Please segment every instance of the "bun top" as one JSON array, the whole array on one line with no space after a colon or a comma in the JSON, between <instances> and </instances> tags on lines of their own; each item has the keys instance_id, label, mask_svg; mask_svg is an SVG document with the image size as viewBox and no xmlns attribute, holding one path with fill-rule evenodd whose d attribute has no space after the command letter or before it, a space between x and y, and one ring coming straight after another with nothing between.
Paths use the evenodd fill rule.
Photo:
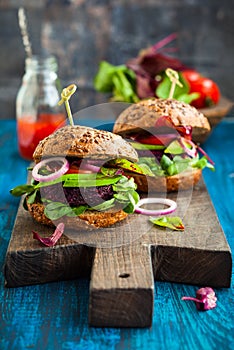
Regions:
<instances>
[{"instance_id":1,"label":"bun top","mask_svg":"<svg viewBox=\"0 0 234 350\"><path fill-rule=\"evenodd\" d=\"M60 156L65 156L83 158L85 157L98 159L119 158L123 158L136 162L138 159L137 153L131 145L120 136L107 131L99 130L88 127L76 125L71 127L70 125L59 129L57 131L40 141L34 152L33 157L34 160L37 164L43 157Z\"/></svg>"},{"instance_id":2,"label":"bun top","mask_svg":"<svg viewBox=\"0 0 234 350\"><path fill-rule=\"evenodd\" d=\"M188 126L192 126L193 130L193 134L206 133L210 131L210 126L207 118L200 112L196 108L189 105L183 102L176 100L172 99L150 98L152 99L143 100L137 103L132 105L126 109L120 114L115 123L113 131L115 133L124 133L135 130L141 128L150 128L154 127L156 120L163 116L169 116L174 124L177 126L181 125Z\"/></svg>"}]
</instances>

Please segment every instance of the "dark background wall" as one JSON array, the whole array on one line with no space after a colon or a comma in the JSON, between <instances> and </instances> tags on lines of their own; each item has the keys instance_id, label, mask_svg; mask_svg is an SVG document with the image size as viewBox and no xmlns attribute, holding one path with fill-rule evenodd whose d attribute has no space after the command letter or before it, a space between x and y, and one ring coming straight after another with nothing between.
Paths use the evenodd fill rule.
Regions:
<instances>
[{"instance_id":1,"label":"dark background wall","mask_svg":"<svg viewBox=\"0 0 234 350\"><path fill-rule=\"evenodd\" d=\"M15 118L15 99L24 71L24 60L25 56L17 20L18 6L24 6L28 17L29 30L33 47L34 53L47 52L52 53L57 57L59 64L59 75L63 86L75 82L79 87L79 93L72 101L74 111L98 103L107 101L107 97L94 91L93 84L93 79L97 71L100 60L105 59L114 64L121 64L137 54L139 50L153 44L173 32L178 32L178 38L176 44L179 50L175 55L185 63L197 69L217 82L223 95L234 101L234 4L233 0L115 0L111 1L105 0L27 0L23 1L9 0L0 0L0 118Z\"/></svg>"}]
</instances>

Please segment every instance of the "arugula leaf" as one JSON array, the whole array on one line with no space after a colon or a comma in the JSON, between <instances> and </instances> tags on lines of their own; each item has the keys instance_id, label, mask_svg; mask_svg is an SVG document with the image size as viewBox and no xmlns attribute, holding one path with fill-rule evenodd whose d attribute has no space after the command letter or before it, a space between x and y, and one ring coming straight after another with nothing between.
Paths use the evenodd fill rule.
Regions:
<instances>
[{"instance_id":1,"label":"arugula leaf","mask_svg":"<svg viewBox=\"0 0 234 350\"><path fill-rule=\"evenodd\" d=\"M169 157L164 154L161 159L160 164L162 168L166 173L167 171L167 170L173 163L173 162Z\"/></svg>"},{"instance_id":2,"label":"arugula leaf","mask_svg":"<svg viewBox=\"0 0 234 350\"><path fill-rule=\"evenodd\" d=\"M135 183L133 178L131 177L129 180L126 176L122 176L119 182L117 183L112 186L114 191L117 192L122 191L126 191L135 190L137 186Z\"/></svg>"},{"instance_id":3,"label":"arugula leaf","mask_svg":"<svg viewBox=\"0 0 234 350\"><path fill-rule=\"evenodd\" d=\"M113 76L116 72L117 71L123 69L121 66L118 66L118 68L112 65L106 61L101 61L99 65L99 69L97 74L94 79L94 85L95 89L101 92L112 92L113 86Z\"/></svg>"},{"instance_id":4,"label":"arugula leaf","mask_svg":"<svg viewBox=\"0 0 234 350\"><path fill-rule=\"evenodd\" d=\"M177 85L176 86L174 92L173 98L187 103L191 103L193 100L197 99L200 95L199 93L195 93L189 94L189 86L186 80L185 80L180 72L178 72L179 76L179 80L182 84L183 86L181 87ZM164 73L163 79L161 83L158 86L156 90L156 95L161 98L168 98L171 87L171 82L168 76Z\"/></svg>"},{"instance_id":5,"label":"arugula leaf","mask_svg":"<svg viewBox=\"0 0 234 350\"><path fill-rule=\"evenodd\" d=\"M135 205L138 203L139 199L139 194L135 191L133 191L128 193L128 198L130 202L129 203L123 210L127 213L129 214L134 212L135 210Z\"/></svg>"},{"instance_id":6,"label":"arugula leaf","mask_svg":"<svg viewBox=\"0 0 234 350\"><path fill-rule=\"evenodd\" d=\"M176 99L182 102L184 102L188 104L189 104L193 101L199 98L200 97L200 93L196 92L192 92L194 93L186 94L182 94L178 96L177 97Z\"/></svg>"},{"instance_id":7,"label":"arugula leaf","mask_svg":"<svg viewBox=\"0 0 234 350\"><path fill-rule=\"evenodd\" d=\"M153 176L155 176L153 172L147 164L141 163L139 164L144 173L144 175Z\"/></svg>"},{"instance_id":8,"label":"arugula leaf","mask_svg":"<svg viewBox=\"0 0 234 350\"><path fill-rule=\"evenodd\" d=\"M137 186L136 185L133 178L128 179L127 177L123 176L119 182L118 184L113 185L113 189L116 193L114 194L114 198L120 203L126 203L126 206L122 209L127 213L133 213L135 209L135 205L138 203L139 199L139 195L135 190Z\"/></svg>"},{"instance_id":9,"label":"arugula leaf","mask_svg":"<svg viewBox=\"0 0 234 350\"><path fill-rule=\"evenodd\" d=\"M213 172L215 169L215 167L211 164L209 162L205 156L201 157L202 158L197 157L192 159L191 162L190 161L192 167L203 169L206 167L212 170Z\"/></svg>"},{"instance_id":10,"label":"arugula leaf","mask_svg":"<svg viewBox=\"0 0 234 350\"><path fill-rule=\"evenodd\" d=\"M27 201L29 204L33 204L35 201L38 190L33 191L31 194L30 193L27 197Z\"/></svg>"},{"instance_id":11,"label":"arugula leaf","mask_svg":"<svg viewBox=\"0 0 234 350\"><path fill-rule=\"evenodd\" d=\"M139 158L139 164L142 168L147 167L152 171L153 175L148 174L151 176L172 176L180 173L188 169L197 168L203 169L206 167L214 171L215 169L213 165L209 163L209 162L205 156L200 159L198 155L196 158L184 158L179 155L174 156L171 160L165 153L161 158L160 165L156 162L154 157L143 157Z\"/></svg>"},{"instance_id":12,"label":"arugula leaf","mask_svg":"<svg viewBox=\"0 0 234 350\"><path fill-rule=\"evenodd\" d=\"M112 92L113 96L112 100L117 101L124 101L130 103L140 101L135 91L136 81L135 73L124 65L115 66L111 64L106 61L102 61L99 65L99 69L94 79L94 86L97 91L104 92Z\"/></svg>"},{"instance_id":13,"label":"arugula leaf","mask_svg":"<svg viewBox=\"0 0 234 350\"><path fill-rule=\"evenodd\" d=\"M190 167L191 158L183 158L180 156L175 156L171 165L167 168L167 172L170 176L178 174L184 171Z\"/></svg>"},{"instance_id":14,"label":"arugula leaf","mask_svg":"<svg viewBox=\"0 0 234 350\"><path fill-rule=\"evenodd\" d=\"M155 218L150 218L150 221L154 224L162 227L171 229L172 230L183 231L184 229L184 225L180 217L177 216L173 217L163 216L165 217Z\"/></svg>"},{"instance_id":15,"label":"arugula leaf","mask_svg":"<svg viewBox=\"0 0 234 350\"><path fill-rule=\"evenodd\" d=\"M91 208L88 209L92 210L105 211L111 208L115 205L115 198L111 198L110 200L104 201L98 205L95 206Z\"/></svg>"},{"instance_id":16,"label":"arugula leaf","mask_svg":"<svg viewBox=\"0 0 234 350\"><path fill-rule=\"evenodd\" d=\"M156 161L154 157L140 157L139 160L139 164L142 169L147 170L145 169L150 169L150 172L145 171L145 174L151 176L163 176L164 174L164 172L162 168Z\"/></svg>"},{"instance_id":17,"label":"arugula leaf","mask_svg":"<svg viewBox=\"0 0 234 350\"><path fill-rule=\"evenodd\" d=\"M73 208L66 204L59 202L55 202L51 201L45 206L44 213L50 220L56 220L64 216L74 217L77 216L81 215L88 208L87 204L85 207L84 205L76 207Z\"/></svg>"},{"instance_id":18,"label":"arugula leaf","mask_svg":"<svg viewBox=\"0 0 234 350\"><path fill-rule=\"evenodd\" d=\"M134 205L131 201L127 206L123 208L124 209L122 210L128 214L130 214L134 212L135 208L135 203Z\"/></svg>"},{"instance_id":19,"label":"arugula leaf","mask_svg":"<svg viewBox=\"0 0 234 350\"><path fill-rule=\"evenodd\" d=\"M72 211L73 213L71 215L72 217L74 212L74 216L78 216L82 214L88 209L91 209L86 205L80 205L82 206L74 207L73 206Z\"/></svg>"},{"instance_id":20,"label":"arugula leaf","mask_svg":"<svg viewBox=\"0 0 234 350\"><path fill-rule=\"evenodd\" d=\"M34 187L33 185L29 185L25 184L27 185L19 185L14 188L10 190L10 193L14 196L18 197L23 195L24 194L29 194L33 192L35 188Z\"/></svg>"},{"instance_id":21,"label":"arugula leaf","mask_svg":"<svg viewBox=\"0 0 234 350\"><path fill-rule=\"evenodd\" d=\"M139 101L139 99L135 93L133 89L132 85L129 81L129 79L128 75L130 75L129 72L131 72L131 75L134 75L133 71L130 71L126 67L125 71L118 71L113 77L113 86L114 84L113 92L113 96L111 100L114 101L123 101L127 102L132 103Z\"/></svg>"},{"instance_id":22,"label":"arugula leaf","mask_svg":"<svg viewBox=\"0 0 234 350\"><path fill-rule=\"evenodd\" d=\"M72 208L68 205L58 202L51 202L45 206L44 213L49 219L54 220L58 219L66 215L67 216L75 216L75 215L72 210Z\"/></svg>"}]
</instances>

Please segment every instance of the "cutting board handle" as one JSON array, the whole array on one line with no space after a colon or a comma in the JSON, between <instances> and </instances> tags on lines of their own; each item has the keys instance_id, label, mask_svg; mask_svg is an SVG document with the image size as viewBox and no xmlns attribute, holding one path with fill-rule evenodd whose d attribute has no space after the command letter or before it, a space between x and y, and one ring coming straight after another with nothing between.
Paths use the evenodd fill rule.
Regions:
<instances>
[{"instance_id":1,"label":"cutting board handle","mask_svg":"<svg viewBox=\"0 0 234 350\"><path fill-rule=\"evenodd\" d=\"M97 248L95 253L93 266L91 275L89 309L89 325L99 327L150 327L152 322L153 307L154 285L151 257L150 246L138 243L133 244L115 248Z\"/></svg>"}]
</instances>

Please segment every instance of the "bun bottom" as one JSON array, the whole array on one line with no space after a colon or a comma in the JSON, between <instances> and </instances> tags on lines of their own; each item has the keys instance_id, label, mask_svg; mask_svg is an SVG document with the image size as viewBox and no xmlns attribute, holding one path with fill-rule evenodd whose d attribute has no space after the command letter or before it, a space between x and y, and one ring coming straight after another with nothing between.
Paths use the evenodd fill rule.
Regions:
<instances>
[{"instance_id":1,"label":"bun bottom","mask_svg":"<svg viewBox=\"0 0 234 350\"><path fill-rule=\"evenodd\" d=\"M34 219L41 224L53 227L57 225L59 222L63 222L65 224L65 228L75 230L84 230L98 228L103 228L111 226L120 221L124 220L127 216L129 215L122 210L116 211L118 212L110 211L104 212L87 210L86 212L76 217L71 217L65 216L60 219L52 221L45 216L44 211L44 205L40 202L31 204L27 203L28 208L29 212Z\"/></svg>"},{"instance_id":2,"label":"bun bottom","mask_svg":"<svg viewBox=\"0 0 234 350\"><path fill-rule=\"evenodd\" d=\"M161 177L156 177L141 175L134 175L134 180L137 185L137 191L146 193L155 192L173 192L181 190L186 190L192 187L197 184L201 177L202 173L202 169L195 169L193 170L185 171L179 174L171 176Z\"/></svg>"}]
</instances>

